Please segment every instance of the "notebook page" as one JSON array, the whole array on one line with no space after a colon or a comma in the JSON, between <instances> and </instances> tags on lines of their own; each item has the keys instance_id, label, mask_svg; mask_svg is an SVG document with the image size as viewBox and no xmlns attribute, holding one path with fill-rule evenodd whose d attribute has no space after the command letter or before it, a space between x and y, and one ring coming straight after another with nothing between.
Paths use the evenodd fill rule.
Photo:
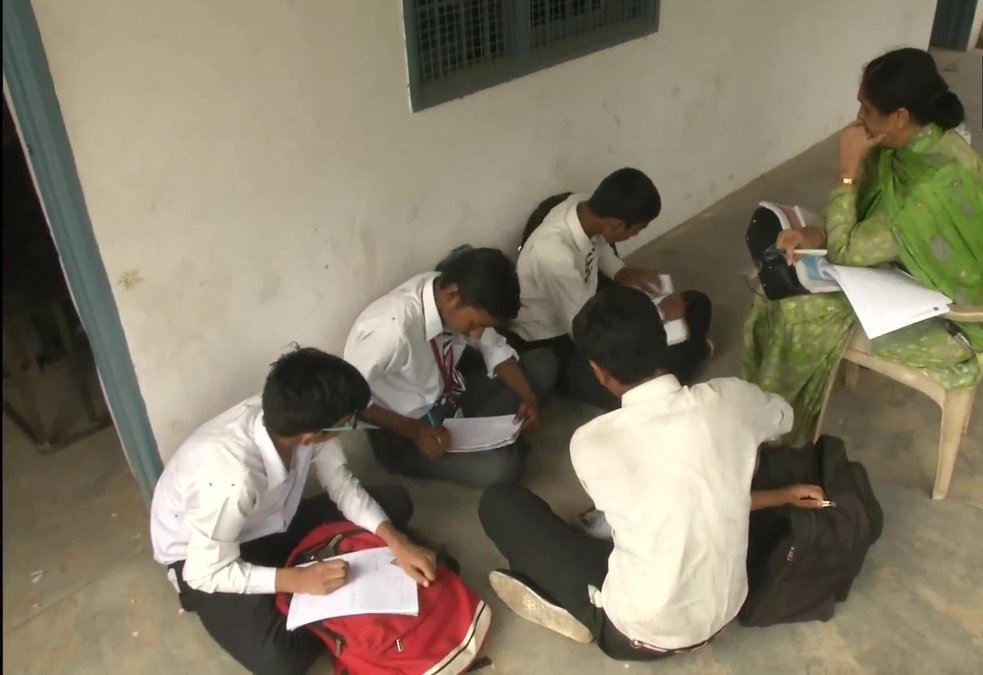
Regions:
<instances>
[{"instance_id":1,"label":"notebook page","mask_svg":"<svg viewBox=\"0 0 983 675\"><path fill-rule=\"evenodd\" d=\"M290 604L286 623L289 631L314 622L336 617L371 614L388 614L417 615L419 611L419 601L416 583L396 564L391 549L385 547L359 551L338 556L331 560L345 560L349 563L348 580L344 586L327 595L294 594Z\"/></svg>"}]
</instances>

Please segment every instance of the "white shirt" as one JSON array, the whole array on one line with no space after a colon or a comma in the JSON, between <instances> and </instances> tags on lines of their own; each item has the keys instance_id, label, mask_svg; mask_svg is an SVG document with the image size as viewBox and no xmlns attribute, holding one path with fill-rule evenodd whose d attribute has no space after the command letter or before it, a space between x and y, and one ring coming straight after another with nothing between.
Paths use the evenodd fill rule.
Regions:
<instances>
[{"instance_id":1,"label":"white shirt","mask_svg":"<svg viewBox=\"0 0 983 675\"><path fill-rule=\"evenodd\" d=\"M528 341L544 340L569 333L575 316L598 289L598 269L612 279L625 265L601 236L589 238L584 231L577 214L577 205L588 199L588 195L574 194L551 210L525 243L518 257L517 268L521 291L521 307L512 329L522 338ZM588 255L593 249L593 263L588 270L587 263Z\"/></svg>"},{"instance_id":2,"label":"white shirt","mask_svg":"<svg viewBox=\"0 0 983 675\"><path fill-rule=\"evenodd\" d=\"M151 509L151 535L155 559L165 566L184 559L183 579L191 588L207 592L252 593L274 593L276 569L249 564L240 559L239 544L285 530L296 513L312 462L322 485L345 518L373 533L388 517L348 470L343 450L337 441L295 448L289 471L283 464L264 425L260 396L256 396L239 404L198 428L170 458L156 487Z\"/></svg>"},{"instance_id":3,"label":"white shirt","mask_svg":"<svg viewBox=\"0 0 983 675\"><path fill-rule=\"evenodd\" d=\"M673 375L665 375L631 389L622 399L622 408L595 419L578 429L570 442L573 468L598 509L604 512L613 530L614 546L602 590L594 599L619 631L631 639L663 650L694 646L711 637L736 616L747 594L746 559L750 505L750 488L759 444L791 430L794 412L784 399L736 378L718 379L689 388L681 386Z\"/></svg>"},{"instance_id":4,"label":"white shirt","mask_svg":"<svg viewBox=\"0 0 983 675\"><path fill-rule=\"evenodd\" d=\"M430 341L437 340L438 354L442 352L446 340L451 340L455 365L468 345L478 348L482 354L490 377L494 377L494 369L503 362L517 355L501 335L491 328L485 329L479 341L458 334L445 332L436 304L434 282L439 275L434 271L414 277L367 307L356 320L345 345L344 358L358 369L369 383L376 404L407 417L422 418L444 392L444 383Z\"/></svg>"}]
</instances>

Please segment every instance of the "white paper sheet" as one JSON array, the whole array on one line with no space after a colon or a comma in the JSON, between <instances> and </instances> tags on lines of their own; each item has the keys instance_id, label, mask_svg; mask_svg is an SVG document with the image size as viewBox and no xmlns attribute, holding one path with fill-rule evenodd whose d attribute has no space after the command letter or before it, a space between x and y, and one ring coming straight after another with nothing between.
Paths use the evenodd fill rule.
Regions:
<instances>
[{"instance_id":1,"label":"white paper sheet","mask_svg":"<svg viewBox=\"0 0 983 675\"><path fill-rule=\"evenodd\" d=\"M490 417L458 418L446 419L443 424L450 434L451 440L450 453L478 452L495 449L509 445L516 441L521 430L521 422L517 421L513 415Z\"/></svg>"},{"instance_id":2,"label":"white paper sheet","mask_svg":"<svg viewBox=\"0 0 983 675\"><path fill-rule=\"evenodd\" d=\"M689 339L689 328L684 318L677 319L666 322L660 307L660 316L662 316L667 338L667 344L671 346L682 343ZM649 294L649 296L657 307L666 298L675 292L674 286L670 275L666 274L659 274L661 291L658 295Z\"/></svg>"},{"instance_id":3,"label":"white paper sheet","mask_svg":"<svg viewBox=\"0 0 983 675\"><path fill-rule=\"evenodd\" d=\"M660 289L659 293L654 295L650 294L655 304L661 303L665 298L674 293L674 285L670 275L666 274L659 274Z\"/></svg>"},{"instance_id":4,"label":"white paper sheet","mask_svg":"<svg viewBox=\"0 0 983 675\"><path fill-rule=\"evenodd\" d=\"M371 614L396 614L416 616L420 610L417 585L396 563L391 550L387 548L375 548L337 556L332 560L346 560L349 565L347 584L327 595L294 594L290 604L286 624L289 631L314 622L336 617Z\"/></svg>"},{"instance_id":5,"label":"white paper sheet","mask_svg":"<svg viewBox=\"0 0 983 675\"><path fill-rule=\"evenodd\" d=\"M827 271L839 284L849 301L868 338L873 339L915 323L944 314L948 311L951 299L939 292L925 287L900 270L852 267L828 264Z\"/></svg>"}]
</instances>

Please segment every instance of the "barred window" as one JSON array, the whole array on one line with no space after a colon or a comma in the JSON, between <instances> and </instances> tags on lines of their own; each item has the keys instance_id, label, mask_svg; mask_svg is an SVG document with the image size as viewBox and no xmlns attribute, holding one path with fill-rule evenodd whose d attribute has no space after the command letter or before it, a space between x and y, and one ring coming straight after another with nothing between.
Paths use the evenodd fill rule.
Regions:
<instances>
[{"instance_id":1,"label":"barred window","mask_svg":"<svg viewBox=\"0 0 983 675\"><path fill-rule=\"evenodd\" d=\"M658 25L658 0L404 0L404 15L412 108L416 111L612 46L656 32Z\"/></svg>"}]
</instances>

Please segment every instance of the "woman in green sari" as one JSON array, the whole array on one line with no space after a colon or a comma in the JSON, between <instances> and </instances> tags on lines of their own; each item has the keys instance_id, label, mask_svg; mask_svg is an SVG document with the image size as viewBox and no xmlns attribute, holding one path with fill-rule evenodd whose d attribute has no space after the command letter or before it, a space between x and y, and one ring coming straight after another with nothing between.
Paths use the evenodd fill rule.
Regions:
<instances>
[{"instance_id":1,"label":"woman in green sari","mask_svg":"<svg viewBox=\"0 0 983 675\"><path fill-rule=\"evenodd\" d=\"M925 51L910 48L893 51L874 60L865 68L858 97L860 104L857 124L846 129L840 136L839 182L820 223L783 232L776 243L792 262L799 248L827 248L830 262L854 266L900 265L923 285L939 290L959 305L983 305L983 162L956 128L964 121L964 107L939 74L933 58ZM796 443L808 439L814 431L826 391L856 320L842 293L794 297L777 302L757 297L745 327L744 378L786 398L795 409L795 425L787 441ZM914 367L952 388L973 386L981 378L980 355L983 351L983 324L958 324L939 318L918 323L873 340L872 349L878 356Z\"/></svg>"}]
</instances>

